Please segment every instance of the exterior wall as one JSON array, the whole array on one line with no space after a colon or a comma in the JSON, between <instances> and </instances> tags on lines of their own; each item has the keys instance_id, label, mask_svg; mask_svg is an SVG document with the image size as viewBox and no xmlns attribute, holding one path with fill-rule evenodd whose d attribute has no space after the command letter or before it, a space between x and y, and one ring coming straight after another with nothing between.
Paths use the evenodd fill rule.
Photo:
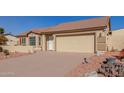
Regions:
<instances>
[{"instance_id":1,"label":"exterior wall","mask_svg":"<svg viewBox=\"0 0 124 93\"><path fill-rule=\"evenodd\" d=\"M97 31L96 34L96 50L99 51L107 51L107 38L106 40L107 36L107 32L105 31Z\"/></svg>"},{"instance_id":2,"label":"exterior wall","mask_svg":"<svg viewBox=\"0 0 124 93\"><path fill-rule=\"evenodd\" d=\"M112 35L111 34L107 36L106 35L106 39L107 51L112 51Z\"/></svg>"},{"instance_id":3,"label":"exterior wall","mask_svg":"<svg viewBox=\"0 0 124 93\"><path fill-rule=\"evenodd\" d=\"M29 38L33 36L35 36L36 40L36 45L32 47L38 48L41 48L42 44L42 41L40 41L39 40L40 37L41 39L42 40L41 35L36 34L32 33L31 33L29 34L27 35L29 36L24 36L26 39L26 46L30 46L30 39ZM24 37L20 37L18 38L19 42L23 40L21 39ZM21 42L20 45L22 45Z\"/></svg>"},{"instance_id":4,"label":"exterior wall","mask_svg":"<svg viewBox=\"0 0 124 93\"><path fill-rule=\"evenodd\" d=\"M18 45L21 45L22 39L21 38L23 37L18 37Z\"/></svg>"},{"instance_id":5,"label":"exterior wall","mask_svg":"<svg viewBox=\"0 0 124 93\"><path fill-rule=\"evenodd\" d=\"M9 40L6 42L6 45L13 46L18 44L18 38L14 36L8 35L4 36Z\"/></svg>"},{"instance_id":6,"label":"exterior wall","mask_svg":"<svg viewBox=\"0 0 124 93\"><path fill-rule=\"evenodd\" d=\"M33 47L31 46L2 46L3 49L6 49L10 51L11 52L18 52L29 53L33 53L35 51Z\"/></svg>"},{"instance_id":7,"label":"exterior wall","mask_svg":"<svg viewBox=\"0 0 124 93\"><path fill-rule=\"evenodd\" d=\"M112 38L111 36L112 40L112 47L114 50L118 50L119 51L123 49L124 49L124 29L119 29L121 30L112 31Z\"/></svg>"},{"instance_id":8,"label":"exterior wall","mask_svg":"<svg viewBox=\"0 0 124 93\"><path fill-rule=\"evenodd\" d=\"M27 44L27 37L25 36L21 36L23 37L18 37L18 39L19 45L24 46L22 43L22 38L26 38L26 42L25 46L29 46Z\"/></svg>"},{"instance_id":9,"label":"exterior wall","mask_svg":"<svg viewBox=\"0 0 124 93\"><path fill-rule=\"evenodd\" d=\"M53 46L55 52L56 50L56 36L57 35L53 34Z\"/></svg>"},{"instance_id":10,"label":"exterior wall","mask_svg":"<svg viewBox=\"0 0 124 93\"><path fill-rule=\"evenodd\" d=\"M107 49L107 38L106 40L107 37L106 36L107 32L105 31L100 30L96 31L90 31L82 32L78 32L74 31L77 33L66 33L56 34L52 35L54 36L54 46L56 49L56 37L59 35L67 35L80 34L94 33L95 33L95 40L94 38L95 46L95 52L100 51L106 51ZM88 40L88 38L86 42L90 42ZM101 34L101 37L98 36Z\"/></svg>"},{"instance_id":11,"label":"exterior wall","mask_svg":"<svg viewBox=\"0 0 124 93\"><path fill-rule=\"evenodd\" d=\"M41 37L41 39L42 51L46 51L46 35L43 34Z\"/></svg>"},{"instance_id":12,"label":"exterior wall","mask_svg":"<svg viewBox=\"0 0 124 93\"><path fill-rule=\"evenodd\" d=\"M26 46L29 46L29 37L26 37Z\"/></svg>"},{"instance_id":13,"label":"exterior wall","mask_svg":"<svg viewBox=\"0 0 124 93\"><path fill-rule=\"evenodd\" d=\"M56 37L59 35L71 35L80 34L78 35L83 34L91 33L89 34L94 33L95 34L94 43L95 41L94 48L95 52L100 51L107 51L107 47L109 44L108 39L109 35L108 37L107 34L109 32L106 31L99 30L95 31L91 31L79 32L73 31L76 33L67 33L53 34L49 34L51 35L44 34L40 35L32 33L28 34L28 36L26 40L26 46L29 46L29 37L32 36L36 36L36 46L33 48L40 48L40 51L42 48L42 51L48 51L47 48L47 37L52 35L53 37L53 45L54 49L52 50L56 50ZM41 42L40 43L42 44L39 45L39 39L37 38L41 37ZM91 41L88 41L89 39L88 40L87 38L86 43L89 42Z\"/></svg>"}]
</instances>

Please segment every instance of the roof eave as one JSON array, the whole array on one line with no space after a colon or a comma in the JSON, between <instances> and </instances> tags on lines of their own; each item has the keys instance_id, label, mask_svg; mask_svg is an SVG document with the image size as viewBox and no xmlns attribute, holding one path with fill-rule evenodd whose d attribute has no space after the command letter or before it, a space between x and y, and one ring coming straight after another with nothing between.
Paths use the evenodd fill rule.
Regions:
<instances>
[{"instance_id":1,"label":"roof eave","mask_svg":"<svg viewBox=\"0 0 124 93\"><path fill-rule=\"evenodd\" d=\"M99 26L99 27L86 28L81 29L80 27L80 29L76 29L66 30L62 30L58 31L57 29L57 31L53 31L43 32L43 34L47 33L45 34L56 33L64 33L77 32L81 32L90 31L99 30L103 30L106 29L104 28L108 26Z\"/></svg>"}]
</instances>

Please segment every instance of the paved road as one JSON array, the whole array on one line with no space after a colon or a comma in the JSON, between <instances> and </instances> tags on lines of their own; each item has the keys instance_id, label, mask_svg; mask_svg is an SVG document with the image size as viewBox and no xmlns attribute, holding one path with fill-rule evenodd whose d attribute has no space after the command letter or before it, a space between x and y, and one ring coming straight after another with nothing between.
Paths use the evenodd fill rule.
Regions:
<instances>
[{"instance_id":1,"label":"paved road","mask_svg":"<svg viewBox=\"0 0 124 93\"><path fill-rule=\"evenodd\" d=\"M40 52L38 53L32 54L27 56L17 57L19 58L14 58L3 60L1 61L0 59L0 76L35 76L39 77L37 76L48 77L58 77L63 76L73 69L74 68L79 64L81 63L84 57L88 57L92 55L90 54L74 53L64 53L48 52Z\"/></svg>"}]
</instances>

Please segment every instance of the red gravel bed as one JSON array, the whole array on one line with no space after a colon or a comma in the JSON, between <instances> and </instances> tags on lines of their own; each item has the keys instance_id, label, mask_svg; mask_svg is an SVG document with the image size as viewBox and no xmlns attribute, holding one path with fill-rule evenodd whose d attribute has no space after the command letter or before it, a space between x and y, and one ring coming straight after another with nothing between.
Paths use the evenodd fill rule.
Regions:
<instances>
[{"instance_id":1,"label":"red gravel bed","mask_svg":"<svg viewBox=\"0 0 124 93\"><path fill-rule=\"evenodd\" d=\"M115 56L119 54L118 52L107 52L103 55L99 56L93 56L89 58L88 57L89 63L85 64L80 63L82 64L80 64L74 69L65 75L67 76L76 77L85 76L86 73L91 73L89 72L96 71L101 65L101 64L106 58ZM117 58L116 62L123 63L121 62L120 62Z\"/></svg>"}]
</instances>

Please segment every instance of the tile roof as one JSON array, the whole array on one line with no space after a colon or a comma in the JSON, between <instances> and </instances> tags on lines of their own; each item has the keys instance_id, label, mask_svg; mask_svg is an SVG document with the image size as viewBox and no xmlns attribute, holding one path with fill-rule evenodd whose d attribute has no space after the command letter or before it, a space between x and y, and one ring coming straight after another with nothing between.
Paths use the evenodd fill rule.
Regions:
<instances>
[{"instance_id":1,"label":"tile roof","mask_svg":"<svg viewBox=\"0 0 124 93\"><path fill-rule=\"evenodd\" d=\"M19 36L23 36L27 35L30 31L26 31L28 32L23 32L18 35Z\"/></svg>"},{"instance_id":2,"label":"tile roof","mask_svg":"<svg viewBox=\"0 0 124 93\"><path fill-rule=\"evenodd\" d=\"M18 36L25 36L30 33L32 32L33 33L37 34L41 34L41 32L45 32L50 28L46 28L42 29L32 29L32 30L20 33Z\"/></svg>"},{"instance_id":3,"label":"tile roof","mask_svg":"<svg viewBox=\"0 0 124 93\"><path fill-rule=\"evenodd\" d=\"M109 22L109 17L104 17L100 18L96 18L85 20L78 21L65 23L60 24L53 27L52 26L50 31L57 31L70 30L79 29L83 29L97 27L107 26L107 25Z\"/></svg>"},{"instance_id":4,"label":"tile roof","mask_svg":"<svg viewBox=\"0 0 124 93\"><path fill-rule=\"evenodd\" d=\"M20 34L20 36L26 35L30 32L33 32L39 34L43 32L45 33L46 32L55 32L68 30L81 29L91 28L96 27L100 27L107 26L109 22L110 17L99 17L101 18L96 18L85 20L78 21L72 22L70 22L59 24L55 26L47 28L41 29L34 29L30 31L26 32Z\"/></svg>"}]
</instances>

